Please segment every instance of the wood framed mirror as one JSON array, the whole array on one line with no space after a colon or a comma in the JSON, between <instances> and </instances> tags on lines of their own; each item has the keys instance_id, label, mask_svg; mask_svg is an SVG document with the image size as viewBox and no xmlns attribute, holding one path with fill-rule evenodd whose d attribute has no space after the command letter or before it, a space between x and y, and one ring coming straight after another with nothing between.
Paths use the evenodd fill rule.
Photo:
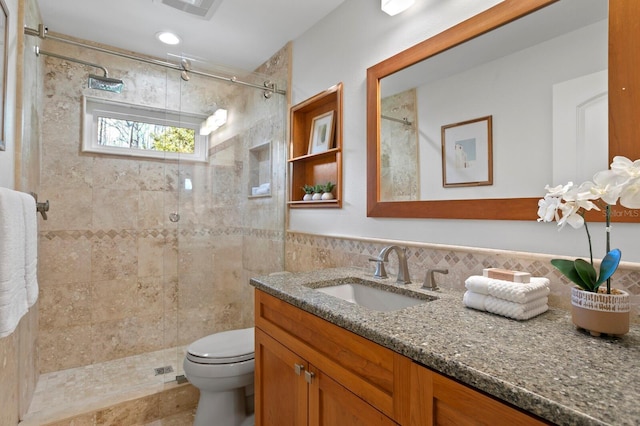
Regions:
<instances>
[{"instance_id":1,"label":"wood framed mirror","mask_svg":"<svg viewBox=\"0 0 640 426\"><path fill-rule=\"evenodd\" d=\"M540 196L528 197L509 196L505 198L497 197L400 201L387 201L381 197L381 117L385 114L381 105L381 84L383 79L409 67L447 51L553 4L559 0L507 0L443 32L401 52L367 69L367 217L466 219L507 220L536 220L537 201L544 193L544 184L540 188ZM640 3L622 0L608 0L608 163L614 156L623 155L633 160L640 158L640 144L634 140L640 136L640 78L640 49L634 41L640 39L640 29L634 17L640 16ZM619 205L614 209L622 211L615 221L636 222L640 219L631 214L625 214ZM603 215L590 212L589 220L602 220ZM441 185L441 182L429 182L434 185Z\"/></svg>"}]
</instances>

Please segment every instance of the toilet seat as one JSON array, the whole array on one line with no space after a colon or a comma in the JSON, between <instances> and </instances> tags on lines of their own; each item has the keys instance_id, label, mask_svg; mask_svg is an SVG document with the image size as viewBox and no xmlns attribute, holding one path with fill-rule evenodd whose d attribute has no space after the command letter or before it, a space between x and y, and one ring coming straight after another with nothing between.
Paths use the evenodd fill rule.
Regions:
<instances>
[{"instance_id":1,"label":"toilet seat","mask_svg":"<svg viewBox=\"0 0 640 426\"><path fill-rule=\"evenodd\" d=\"M186 358L194 363L203 364L232 364L254 359L254 327L228 331L213 334L200 339L192 343L187 349Z\"/></svg>"}]
</instances>

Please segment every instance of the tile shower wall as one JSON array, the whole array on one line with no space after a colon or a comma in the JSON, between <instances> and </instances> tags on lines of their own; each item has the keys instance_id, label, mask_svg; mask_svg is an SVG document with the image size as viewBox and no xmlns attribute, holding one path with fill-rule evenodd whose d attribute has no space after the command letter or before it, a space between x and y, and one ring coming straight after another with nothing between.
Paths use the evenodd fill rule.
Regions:
<instances>
[{"instance_id":1,"label":"tile shower wall","mask_svg":"<svg viewBox=\"0 0 640 426\"><path fill-rule=\"evenodd\" d=\"M41 226L39 242L41 294L40 341L41 371L46 372L81 366L188 343L208 333L253 324L252 295L247 277L280 269L283 261L283 226L284 184L284 176L274 174L273 196L253 202L247 198L248 148L267 139L274 141L274 170L284 169L284 133L284 97L267 104L261 92L194 76L186 83L180 79L179 72L49 41L43 49L107 66L111 76L123 79L126 87L120 95L86 89L87 68L47 56L41 63L46 74L44 95L42 194L51 201L50 219ZM146 105L209 115L217 105L230 109L229 123L213 137L209 164L182 163L111 157L80 153L81 99L82 94ZM289 48L284 48L262 67L275 81L286 79ZM181 215L179 224L168 221L171 211ZM186 178L192 180L193 190L184 190ZM258 258L267 262L250 262Z\"/></svg>"},{"instance_id":2,"label":"tile shower wall","mask_svg":"<svg viewBox=\"0 0 640 426\"><path fill-rule=\"evenodd\" d=\"M40 20L36 1L5 0L4 5L8 12L6 43L9 49L7 67L7 81L16 87L6 87L5 137L8 146L14 145L15 153L15 189L26 192L39 191L40 151L40 130L38 119L41 109L40 95L37 89L42 87L42 79L35 66L35 58L24 58L24 52L29 52L33 42L22 35L21 30L24 25L32 25ZM11 335L0 339L0 424L9 426L16 425L29 406L38 378L38 304L37 302L21 320L16 329ZM0 155L14 155L9 151L4 151Z\"/></svg>"},{"instance_id":3,"label":"tile shower wall","mask_svg":"<svg viewBox=\"0 0 640 426\"><path fill-rule=\"evenodd\" d=\"M482 274L483 268L494 267L526 271L535 276L549 277L551 284L551 292L549 296L549 305L566 310L570 309L570 285L550 263L551 256L520 252L428 244L405 241L395 241L372 239L357 239L315 235L293 232L288 232L286 236L285 269L292 272L310 271L323 268L342 267L358 267L373 271L373 266L367 259L376 256L385 245L396 244L407 248L407 255L412 282L423 282L428 268L449 268L449 274L436 276L439 287L464 290L464 280L471 275ZM640 264L625 263L621 265L615 276L616 287L630 291L632 306L632 321L640 324ZM397 273L397 259L391 254L387 271L391 274Z\"/></svg>"}]
</instances>

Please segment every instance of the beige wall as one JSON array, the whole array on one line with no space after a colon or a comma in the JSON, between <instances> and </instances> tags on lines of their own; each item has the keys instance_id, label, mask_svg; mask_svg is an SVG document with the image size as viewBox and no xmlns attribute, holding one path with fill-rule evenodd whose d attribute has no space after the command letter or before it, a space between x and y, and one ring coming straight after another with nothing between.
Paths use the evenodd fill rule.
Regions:
<instances>
[{"instance_id":1,"label":"beige wall","mask_svg":"<svg viewBox=\"0 0 640 426\"><path fill-rule=\"evenodd\" d=\"M40 107L38 87L42 87L41 78L33 64L34 60L28 58L23 62L24 53L34 42L21 34L23 25L37 25L39 14L35 1L4 0L9 15L7 47L8 51L5 132L7 151L0 152L0 185L26 192L39 192L40 152L40 130L37 118ZM0 340L0 411L0 425L16 425L20 417L27 411L39 374L37 350L38 328L38 304L37 302L21 320L14 333Z\"/></svg>"},{"instance_id":2,"label":"beige wall","mask_svg":"<svg viewBox=\"0 0 640 426\"><path fill-rule=\"evenodd\" d=\"M44 56L40 63L46 76L44 90L42 194L52 202L49 218L40 228L39 274L41 287L40 350L42 373L100 362L188 343L211 332L251 325L253 320L252 294L247 277L281 268L283 252L284 173L273 174L274 196L262 199L247 199L249 148L266 140L273 141L274 170L284 169L284 130L285 98L279 95L265 101L262 92L193 75L187 83L180 79L179 72L48 40L43 49L107 66L111 77L123 79L126 85L121 95L87 89L87 74L95 70L64 60ZM208 164L150 160L79 153L82 94L116 100L207 115L220 105L229 109L229 122L213 135ZM289 53L283 48L262 68L276 80L286 81ZM176 211L182 216L178 225L169 221L169 213ZM193 181L193 190L183 189L186 177ZM247 76L262 84L263 78Z\"/></svg>"}]
</instances>

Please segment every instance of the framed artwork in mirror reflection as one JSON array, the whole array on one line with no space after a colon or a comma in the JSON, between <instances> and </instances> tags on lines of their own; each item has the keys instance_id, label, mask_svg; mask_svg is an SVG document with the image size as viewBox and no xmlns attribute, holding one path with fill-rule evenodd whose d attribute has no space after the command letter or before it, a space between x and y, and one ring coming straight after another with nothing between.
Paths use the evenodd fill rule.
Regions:
<instances>
[{"instance_id":1,"label":"framed artwork in mirror reflection","mask_svg":"<svg viewBox=\"0 0 640 426\"><path fill-rule=\"evenodd\" d=\"M493 184L492 138L492 115L442 126L442 165L443 187L478 186Z\"/></svg>"},{"instance_id":2,"label":"framed artwork in mirror reflection","mask_svg":"<svg viewBox=\"0 0 640 426\"><path fill-rule=\"evenodd\" d=\"M334 111L329 111L312 119L310 138L308 150L308 154L315 154L324 152L332 148L333 143L334 125Z\"/></svg>"}]
</instances>

